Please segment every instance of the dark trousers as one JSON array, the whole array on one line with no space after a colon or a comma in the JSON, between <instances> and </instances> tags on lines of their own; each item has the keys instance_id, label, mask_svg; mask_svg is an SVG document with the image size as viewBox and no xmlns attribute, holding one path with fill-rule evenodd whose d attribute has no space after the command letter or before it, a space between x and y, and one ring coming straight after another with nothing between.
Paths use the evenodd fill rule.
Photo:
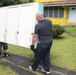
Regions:
<instances>
[{"instance_id":1,"label":"dark trousers","mask_svg":"<svg viewBox=\"0 0 76 75\"><path fill-rule=\"evenodd\" d=\"M8 44L3 42L0 42L0 52L2 52L2 49L5 50L9 49L8 48Z\"/></svg>"},{"instance_id":2,"label":"dark trousers","mask_svg":"<svg viewBox=\"0 0 76 75\"><path fill-rule=\"evenodd\" d=\"M43 66L44 70L49 71L50 71L50 49L52 45L52 42L48 42L50 43L42 44L39 43L36 50L36 56L33 64L32 65L32 69L35 70L37 69L40 62L42 61L43 62Z\"/></svg>"}]
</instances>

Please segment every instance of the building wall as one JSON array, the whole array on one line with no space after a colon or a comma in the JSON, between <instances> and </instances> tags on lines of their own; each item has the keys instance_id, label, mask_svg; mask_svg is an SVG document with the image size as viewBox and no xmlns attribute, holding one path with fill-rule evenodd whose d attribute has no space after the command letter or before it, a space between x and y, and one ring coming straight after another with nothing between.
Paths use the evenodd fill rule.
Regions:
<instances>
[{"instance_id":1,"label":"building wall","mask_svg":"<svg viewBox=\"0 0 76 75\"><path fill-rule=\"evenodd\" d=\"M64 16L61 18L53 18L49 17L48 19L52 20L53 25L54 24L58 24L63 26L64 25L71 25L75 24L76 26L76 22L70 22L69 19L70 16L73 16L73 14L71 15L69 15L69 8L73 6L67 7L69 6L65 6L63 7L64 9ZM76 7L76 6L75 5L75 7ZM76 15L75 14L75 16L76 16Z\"/></svg>"},{"instance_id":2,"label":"building wall","mask_svg":"<svg viewBox=\"0 0 76 75\"><path fill-rule=\"evenodd\" d=\"M44 2L55 1L60 1L58 0L35 0L35 2Z\"/></svg>"},{"instance_id":3,"label":"building wall","mask_svg":"<svg viewBox=\"0 0 76 75\"><path fill-rule=\"evenodd\" d=\"M68 10L67 6L63 6L65 7L61 6L64 8L64 16L61 18L55 18L47 17L47 18L53 21L51 22L54 24L66 25L71 24L76 24L76 22L69 22L69 20L67 16L67 10ZM60 1L58 0L35 0L35 2L43 2L56 1ZM69 14L69 13L68 12L68 14Z\"/></svg>"},{"instance_id":4,"label":"building wall","mask_svg":"<svg viewBox=\"0 0 76 75\"><path fill-rule=\"evenodd\" d=\"M69 20L67 16L67 14L70 14L68 13L67 13L68 7L63 7L64 9L64 16L61 18L51 18L49 17L48 19L52 20L53 24L59 24L63 26L63 25L76 24L76 22L69 22Z\"/></svg>"},{"instance_id":5,"label":"building wall","mask_svg":"<svg viewBox=\"0 0 76 75\"><path fill-rule=\"evenodd\" d=\"M68 24L67 11L67 7L63 7L64 9L64 14L62 18L50 18L48 19L52 20L53 24L58 24L63 25Z\"/></svg>"},{"instance_id":6,"label":"building wall","mask_svg":"<svg viewBox=\"0 0 76 75\"><path fill-rule=\"evenodd\" d=\"M58 24L63 25L67 23L68 21L67 16L67 12L65 11L67 11L66 7L58 6L47 6L49 7L44 7L44 13L46 17L47 18L51 20L52 20L53 24Z\"/></svg>"}]
</instances>

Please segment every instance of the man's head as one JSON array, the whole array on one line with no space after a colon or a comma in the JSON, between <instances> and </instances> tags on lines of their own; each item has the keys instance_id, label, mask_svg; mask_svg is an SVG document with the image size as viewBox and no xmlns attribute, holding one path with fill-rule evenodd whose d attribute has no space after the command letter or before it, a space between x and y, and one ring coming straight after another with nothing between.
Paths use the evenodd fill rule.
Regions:
<instances>
[{"instance_id":1,"label":"man's head","mask_svg":"<svg viewBox=\"0 0 76 75\"><path fill-rule=\"evenodd\" d=\"M38 22L44 20L44 16L43 13L39 12L37 13L36 14L36 19Z\"/></svg>"}]
</instances>

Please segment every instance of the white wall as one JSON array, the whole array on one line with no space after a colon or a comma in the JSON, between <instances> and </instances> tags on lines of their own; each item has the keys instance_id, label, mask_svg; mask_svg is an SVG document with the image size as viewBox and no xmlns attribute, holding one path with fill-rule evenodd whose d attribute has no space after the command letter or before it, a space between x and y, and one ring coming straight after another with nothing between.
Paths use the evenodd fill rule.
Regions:
<instances>
[{"instance_id":1,"label":"white wall","mask_svg":"<svg viewBox=\"0 0 76 75\"><path fill-rule=\"evenodd\" d=\"M76 22L76 7L70 7L69 10L69 22Z\"/></svg>"}]
</instances>

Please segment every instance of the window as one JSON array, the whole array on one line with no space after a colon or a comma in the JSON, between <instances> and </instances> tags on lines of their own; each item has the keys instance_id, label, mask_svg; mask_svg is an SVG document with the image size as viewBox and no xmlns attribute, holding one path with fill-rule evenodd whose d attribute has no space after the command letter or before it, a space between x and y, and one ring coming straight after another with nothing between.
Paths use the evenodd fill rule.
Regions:
<instances>
[{"instance_id":1,"label":"window","mask_svg":"<svg viewBox=\"0 0 76 75\"><path fill-rule=\"evenodd\" d=\"M69 8L67 8L67 19L69 16Z\"/></svg>"},{"instance_id":2,"label":"window","mask_svg":"<svg viewBox=\"0 0 76 75\"><path fill-rule=\"evenodd\" d=\"M50 7L49 10L49 17L53 17L53 7Z\"/></svg>"},{"instance_id":3,"label":"window","mask_svg":"<svg viewBox=\"0 0 76 75\"><path fill-rule=\"evenodd\" d=\"M58 7L54 7L54 17L58 17Z\"/></svg>"},{"instance_id":4,"label":"window","mask_svg":"<svg viewBox=\"0 0 76 75\"><path fill-rule=\"evenodd\" d=\"M48 7L44 7L44 13L47 18L48 16Z\"/></svg>"},{"instance_id":5,"label":"window","mask_svg":"<svg viewBox=\"0 0 76 75\"><path fill-rule=\"evenodd\" d=\"M62 18L64 15L64 9L60 6L57 6L53 7L45 7L44 9L44 13L46 17L58 18Z\"/></svg>"},{"instance_id":6,"label":"window","mask_svg":"<svg viewBox=\"0 0 76 75\"><path fill-rule=\"evenodd\" d=\"M59 18L62 18L64 14L64 9L61 7L59 7Z\"/></svg>"},{"instance_id":7,"label":"window","mask_svg":"<svg viewBox=\"0 0 76 75\"><path fill-rule=\"evenodd\" d=\"M70 8L73 10L75 10L75 8Z\"/></svg>"}]
</instances>

